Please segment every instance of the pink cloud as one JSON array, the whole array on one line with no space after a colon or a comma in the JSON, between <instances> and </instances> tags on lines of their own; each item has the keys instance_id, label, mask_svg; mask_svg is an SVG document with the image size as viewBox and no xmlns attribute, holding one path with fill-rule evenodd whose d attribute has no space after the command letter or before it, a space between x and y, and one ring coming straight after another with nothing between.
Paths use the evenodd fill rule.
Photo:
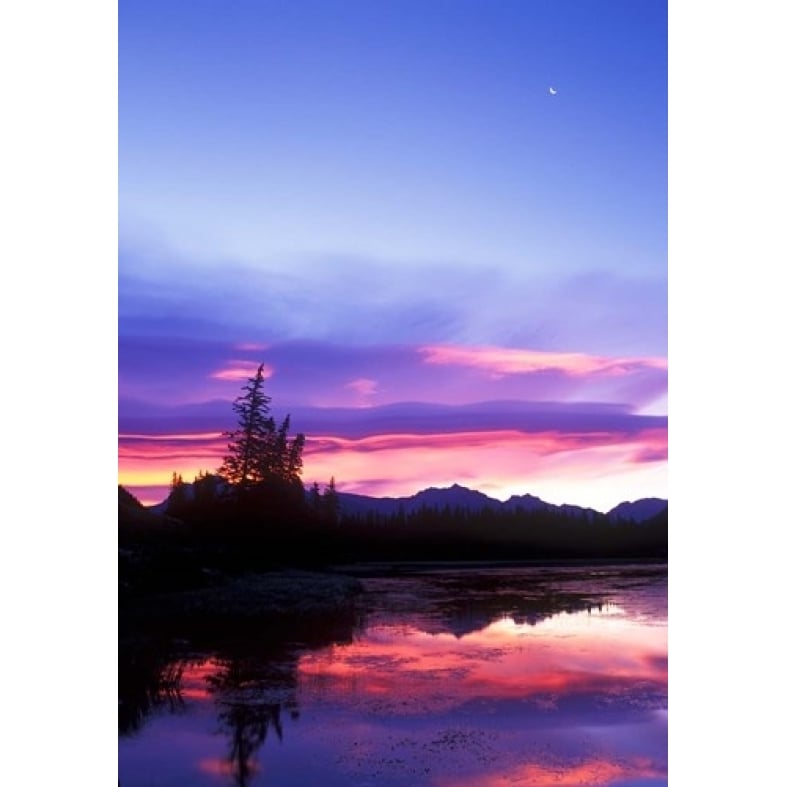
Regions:
<instances>
[{"instance_id":1,"label":"pink cloud","mask_svg":"<svg viewBox=\"0 0 787 787\"><path fill-rule=\"evenodd\" d=\"M156 442L158 441L162 442L177 443L181 441L210 441L218 439L222 437L222 432L207 432L203 433L163 434L144 434L122 433L118 434L119 442L148 441Z\"/></svg>"},{"instance_id":2,"label":"pink cloud","mask_svg":"<svg viewBox=\"0 0 787 787\"><path fill-rule=\"evenodd\" d=\"M362 407L366 407L372 404L371 400L378 392L378 382L372 379L362 377L353 380L344 385L344 388L354 392L357 396L357 400L356 404Z\"/></svg>"},{"instance_id":3,"label":"pink cloud","mask_svg":"<svg viewBox=\"0 0 787 787\"><path fill-rule=\"evenodd\" d=\"M633 434L610 432L564 433L555 431L537 432L523 432L515 430L474 431L438 434L384 434L355 439L337 436L320 436L310 438L307 442L306 454L332 454L348 452L363 454L388 451L423 450L458 450L465 451L489 446L509 447L544 457L559 453L581 450L594 447L628 445L638 446L644 441L645 445L661 450L666 439L665 430L652 429Z\"/></svg>"},{"instance_id":4,"label":"pink cloud","mask_svg":"<svg viewBox=\"0 0 787 787\"><path fill-rule=\"evenodd\" d=\"M230 360L224 368L215 371L210 374L210 378L225 381L244 381L254 376L259 366L259 362L242 360ZM274 375L274 369L267 364L264 369L264 377L266 380L270 378Z\"/></svg>"},{"instance_id":5,"label":"pink cloud","mask_svg":"<svg viewBox=\"0 0 787 787\"><path fill-rule=\"evenodd\" d=\"M358 378L346 384L344 387L353 391L362 396L369 396L377 393L378 387L378 383L374 380L366 378Z\"/></svg>"},{"instance_id":6,"label":"pink cloud","mask_svg":"<svg viewBox=\"0 0 787 787\"><path fill-rule=\"evenodd\" d=\"M426 364L465 366L480 369L494 376L548 372L557 372L572 376L600 375L617 376L631 374L648 369L663 370L667 368L666 358L647 357L643 358L616 358L578 353L548 352L534 350L492 347L466 347L439 345L433 345L418 348Z\"/></svg>"}]
</instances>

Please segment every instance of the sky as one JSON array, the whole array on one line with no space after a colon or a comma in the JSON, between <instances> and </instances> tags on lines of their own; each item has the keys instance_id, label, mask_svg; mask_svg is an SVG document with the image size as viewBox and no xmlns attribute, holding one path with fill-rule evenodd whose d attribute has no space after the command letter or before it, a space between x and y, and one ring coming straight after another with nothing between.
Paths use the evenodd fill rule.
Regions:
<instances>
[{"instance_id":1,"label":"sky","mask_svg":"<svg viewBox=\"0 0 787 787\"><path fill-rule=\"evenodd\" d=\"M164 499L173 470L185 478L219 468L234 419L230 404L261 362L275 416L291 414L293 430L306 433L303 482L335 480L339 491L404 496L429 486L463 484L500 499L523 493L605 511L624 500L667 495L667 4L648 0L312 2L124 2L118 17L119 235L118 277L119 481L147 504Z\"/></svg>"}]
</instances>

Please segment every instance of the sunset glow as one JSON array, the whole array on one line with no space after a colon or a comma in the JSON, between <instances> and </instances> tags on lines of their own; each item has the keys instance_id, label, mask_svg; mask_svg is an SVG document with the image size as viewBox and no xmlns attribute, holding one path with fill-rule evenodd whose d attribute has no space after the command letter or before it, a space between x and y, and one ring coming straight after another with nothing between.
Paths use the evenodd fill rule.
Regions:
<instances>
[{"instance_id":1,"label":"sunset glow","mask_svg":"<svg viewBox=\"0 0 787 787\"><path fill-rule=\"evenodd\" d=\"M667 429L646 429L638 433L608 432L566 433L555 432L525 433L511 430L430 434L384 434L357 439L328 435L309 437L304 454L304 480L323 484L333 476L340 479L339 486L343 491L384 496L406 496L428 486L444 486L459 482L502 500L524 488L536 494L544 488L548 497L558 492L548 485L551 479L560 479L568 495L574 489L572 503L595 505L607 510L620 502L615 486L623 476L628 479L629 489L645 489L656 473L666 473ZM186 480L220 465L228 443L219 432L200 435L157 435L147 439L136 436L121 436L119 452L119 480L144 501L159 502L176 467Z\"/></svg>"},{"instance_id":2,"label":"sunset glow","mask_svg":"<svg viewBox=\"0 0 787 787\"><path fill-rule=\"evenodd\" d=\"M668 8L665 2L549 0L234 0L230 3L123 0L117 8L118 166L118 406L119 780L124 786L429 787L664 787L667 783L668 597L670 372L667 321ZM679 530L711 526L679 517ZM732 374L734 357L715 365Z\"/></svg>"}]
</instances>

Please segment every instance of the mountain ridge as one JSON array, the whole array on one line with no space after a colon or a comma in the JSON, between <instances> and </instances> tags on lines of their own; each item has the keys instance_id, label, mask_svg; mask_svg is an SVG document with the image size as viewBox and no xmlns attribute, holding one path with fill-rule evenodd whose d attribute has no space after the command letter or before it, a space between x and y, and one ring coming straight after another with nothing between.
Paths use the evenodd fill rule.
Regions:
<instances>
[{"instance_id":1,"label":"mountain ridge","mask_svg":"<svg viewBox=\"0 0 787 787\"><path fill-rule=\"evenodd\" d=\"M455 483L449 487L428 487L408 496L394 497L386 496L378 497L346 492L338 492L340 511L342 515L363 516L370 513L385 516L391 516L401 512L409 514L425 509L439 509L450 508L476 512L486 509L497 511L548 511L580 517L604 516L614 521L625 521L643 522L657 515L668 507L667 499L651 497L622 502L605 512L572 504L556 504L547 502L529 493L513 495L503 502L482 492ZM160 502L145 508L158 514L166 514L170 501L170 495ZM193 483L185 482L181 493L186 501L193 500Z\"/></svg>"},{"instance_id":2,"label":"mountain ridge","mask_svg":"<svg viewBox=\"0 0 787 787\"><path fill-rule=\"evenodd\" d=\"M606 516L618 521L628 519L637 522L645 521L668 507L668 500L659 498L645 498L633 501L624 501L606 512L570 504L553 504L531 494L513 495L503 502L480 492L455 483L449 487L429 487L410 496L396 497L376 497L344 492L338 493L341 512L347 515L361 515L372 513L391 515L402 511L409 514L424 508L454 508L477 511L487 508L499 511L514 511L519 508L527 511L546 510L577 516Z\"/></svg>"}]
</instances>

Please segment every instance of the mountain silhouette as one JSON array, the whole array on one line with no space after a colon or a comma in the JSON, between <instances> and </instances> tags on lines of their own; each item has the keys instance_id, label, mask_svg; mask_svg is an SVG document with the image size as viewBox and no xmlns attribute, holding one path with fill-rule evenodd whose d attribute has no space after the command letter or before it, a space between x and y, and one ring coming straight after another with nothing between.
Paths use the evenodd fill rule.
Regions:
<instances>
[{"instance_id":1,"label":"mountain silhouette","mask_svg":"<svg viewBox=\"0 0 787 787\"><path fill-rule=\"evenodd\" d=\"M644 498L631 502L627 501L621 503L609 511L607 515L612 521L628 520L636 522L642 522L651 519L663 511L667 508L667 500L656 498Z\"/></svg>"},{"instance_id":2,"label":"mountain silhouette","mask_svg":"<svg viewBox=\"0 0 787 787\"><path fill-rule=\"evenodd\" d=\"M515 495L502 502L483 493L454 483L451 487L429 487L410 496L400 497L376 497L344 492L338 493L341 516L361 516L372 513L384 516L392 516L398 513L412 514L423 509L443 510L450 509L477 512L487 509L494 511L547 511L580 517L585 516L604 516L603 512L590 508L567 504L552 504L530 494ZM615 521L625 520L643 522L654 517L667 507L667 501L659 498L644 498L634 501L622 502L605 514ZM165 500L147 508L153 512L165 515L171 502L169 495ZM193 483L184 482L182 493L186 500L194 500ZM216 477L221 488L227 483Z\"/></svg>"},{"instance_id":3,"label":"mountain silhouette","mask_svg":"<svg viewBox=\"0 0 787 787\"><path fill-rule=\"evenodd\" d=\"M551 504L531 494L515 495L503 502L477 491L455 484L446 488L431 487L406 497L375 497L339 492L340 512L345 515L364 515L370 513L388 516L401 512L408 514L427 508L439 510L447 508L476 512L486 509L497 511L547 511L580 517L587 515L600 516L605 513L590 508L567 504ZM609 515L616 511L616 518L640 522L650 518L666 508L667 500L648 498L632 502L622 503L611 510Z\"/></svg>"}]
</instances>

